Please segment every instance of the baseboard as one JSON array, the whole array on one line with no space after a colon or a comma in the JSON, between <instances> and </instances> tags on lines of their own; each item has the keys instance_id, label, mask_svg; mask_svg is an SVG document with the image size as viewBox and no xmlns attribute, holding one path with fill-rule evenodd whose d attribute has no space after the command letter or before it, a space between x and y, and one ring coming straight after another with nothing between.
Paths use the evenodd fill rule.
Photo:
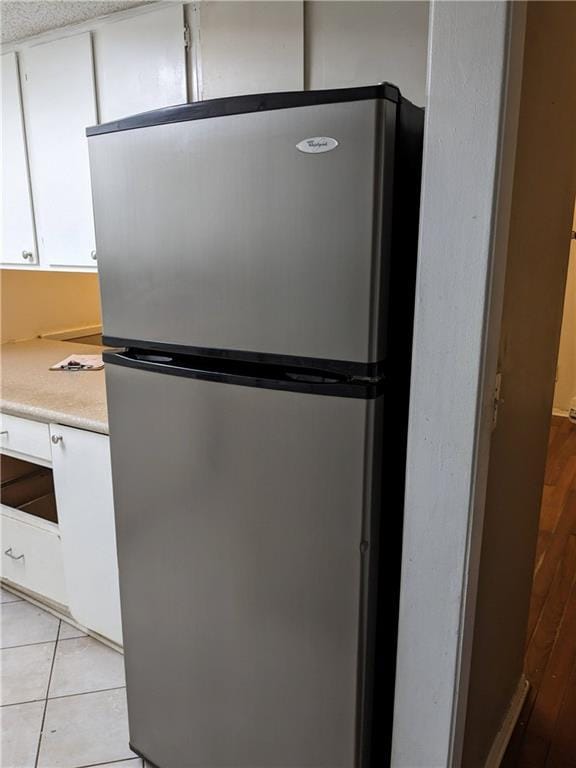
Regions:
<instances>
[{"instance_id":1,"label":"baseboard","mask_svg":"<svg viewBox=\"0 0 576 768\"><path fill-rule=\"evenodd\" d=\"M89 326L79 327L58 331L48 332L41 334L40 338L47 340L59 340L64 341L78 337L100 334L102 331L102 325L91 325Z\"/></svg>"},{"instance_id":2,"label":"baseboard","mask_svg":"<svg viewBox=\"0 0 576 768\"><path fill-rule=\"evenodd\" d=\"M559 409L555 408L554 407L552 412L554 416L564 417L568 418L569 412L566 410Z\"/></svg>"},{"instance_id":3,"label":"baseboard","mask_svg":"<svg viewBox=\"0 0 576 768\"><path fill-rule=\"evenodd\" d=\"M74 621L69 613L67 606L40 595L37 593L21 587L7 580L3 577L0 577L0 586L6 591L21 599L39 607L51 614L70 623L74 624Z\"/></svg>"},{"instance_id":4,"label":"baseboard","mask_svg":"<svg viewBox=\"0 0 576 768\"><path fill-rule=\"evenodd\" d=\"M72 617L67 607L48 599L36 593L22 588L0 577L0 584L3 589L31 604L36 606L71 625L81 631L123 655L123 647L112 640L83 626Z\"/></svg>"},{"instance_id":5,"label":"baseboard","mask_svg":"<svg viewBox=\"0 0 576 768\"><path fill-rule=\"evenodd\" d=\"M499 768L507 748L529 690L529 682L523 675L519 682L501 726L495 738L491 749L485 764L484 768Z\"/></svg>"}]
</instances>

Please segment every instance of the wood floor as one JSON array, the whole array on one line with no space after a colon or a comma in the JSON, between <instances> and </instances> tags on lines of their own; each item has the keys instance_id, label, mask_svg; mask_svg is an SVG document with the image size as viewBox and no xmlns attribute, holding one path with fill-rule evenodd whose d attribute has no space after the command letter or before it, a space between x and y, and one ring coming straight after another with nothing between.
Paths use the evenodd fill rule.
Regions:
<instances>
[{"instance_id":1,"label":"wood floor","mask_svg":"<svg viewBox=\"0 0 576 768\"><path fill-rule=\"evenodd\" d=\"M503 765L507 768L576 768L576 427L565 418L553 417L549 443L545 482L541 512L525 661L525 673L531 685L527 700L512 738Z\"/></svg>"}]
</instances>

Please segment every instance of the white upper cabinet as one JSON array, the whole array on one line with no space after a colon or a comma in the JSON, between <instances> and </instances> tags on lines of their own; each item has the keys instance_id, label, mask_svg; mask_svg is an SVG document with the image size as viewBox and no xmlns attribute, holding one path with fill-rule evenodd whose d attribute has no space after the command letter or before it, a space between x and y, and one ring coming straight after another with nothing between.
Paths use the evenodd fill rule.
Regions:
<instances>
[{"instance_id":1,"label":"white upper cabinet","mask_svg":"<svg viewBox=\"0 0 576 768\"><path fill-rule=\"evenodd\" d=\"M201 68L199 99L208 99L241 94L302 89L304 85L304 61L303 56L304 34L303 1L244 2L240 1L226 2L218 0L199 3L200 50L198 54Z\"/></svg>"},{"instance_id":2,"label":"white upper cabinet","mask_svg":"<svg viewBox=\"0 0 576 768\"><path fill-rule=\"evenodd\" d=\"M2 107L1 112L2 216L2 237L0 262L10 264L35 265L37 259L27 163L17 59L15 53L9 53L1 56Z\"/></svg>"},{"instance_id":3,"label":"white upper cabinet","mask_svg":"<svg viewBox=\"0 0 576 768\"><path fill-rule=\"evenodd\" d=\"M186 58L183 5L177 3L170 3L158 10L111 22L94 29L94 47L100 122L106 122L140 112L182 103L187 101L186 72Z\"/></svg>"},{"instance_id":4,"label":"white upper cabinet","mask_svg":"<svg viewBox=\"0 0 576 768\"><path fill-rule=\"evenodd\" d=\"M42 266L95 267L95 249L90 180L85 128L97 122L91 40L89 32L28 48L21 53L21 77L27 133L38 244Z\"/></svg>"},{"instance_id":5,"label":"white upper cabinet","mask_svg":"<svg viewBox=\"0 0 576 768\"><path fill-rule=\"evenodd\" d=\"M386 80L399 86L404 96L422 106L425 102L426 68L427 59L429 3L412 1L360 2L350 1L330 2L314 0L307 2L306 12L305 56L307 64L307 89L322 89L361 86Z\"/></svg>"}]
</instances>

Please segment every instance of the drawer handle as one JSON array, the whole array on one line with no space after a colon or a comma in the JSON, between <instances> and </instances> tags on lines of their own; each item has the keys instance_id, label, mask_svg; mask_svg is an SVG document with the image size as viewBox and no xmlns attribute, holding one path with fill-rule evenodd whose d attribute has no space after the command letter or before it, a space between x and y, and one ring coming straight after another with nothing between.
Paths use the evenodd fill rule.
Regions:
<instances>
[{"instance_id":1,"label":"drawer handle","mask_svg":"<svg viewBox=\"0 0 576 768\"><path fill-rule=\"evenodd\" d=\"M10 547L3 553L7 556L14 560L24 560L25 558L24 554L23 553L17 556L16 557L13 553L12 547Z\"/></svg>"},{"instance_id":2,"label":"drawer handle","mask_svg":"<svg viewBox=\"0 0 576 768\"><path fill-rule=\"evenodd\" d=\"M57 444L61 442L63 442L63 437L60 435L52 435L51 438L52 443L56 445Z\"/></svg>"},{"instance_id":3,"label":"drawer handle","mask_svg":"<svg viewBox=\"0 0 576 768\"><path fill-rule=\"evenodd\" d=\"M1 432L0 430L0 435L7 435L9 434L8 430L2 430Z\"/></svg>"}]
</instances>

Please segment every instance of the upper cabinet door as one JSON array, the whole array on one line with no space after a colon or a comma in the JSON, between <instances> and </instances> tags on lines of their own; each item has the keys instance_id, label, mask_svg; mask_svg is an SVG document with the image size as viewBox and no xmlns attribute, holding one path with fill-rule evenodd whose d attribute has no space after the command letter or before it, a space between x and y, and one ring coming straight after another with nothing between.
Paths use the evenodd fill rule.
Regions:
<instances>
[{"instance_id":1,"label":"upper cabinet door","mask_svg":"<svg viewBox=\"0 0 576 768\"><path fill-rule=\"evenodd\" d=\"M201 70L198 74L200 82L200 99L209 99L251 93L297 90L304 88L303 31L303 0L284 2L224 2L218 0L198 3L200 18L200 51L196 53L201 61Z\"/></svg>"},{"instance_id":2,"label":"upper cabinet door","mask_svg":"<svg viewBox=\"0 0 576 768\"><path fill-rule=\"evenodd\" d=\"M107 24L95 30L94 37L97 88L101 123L136 113L182 103L187 101L186 78L186 67L183 5L171 3L158 10Z\"/></svg>"},{"instance_id":3,"label":"upper cabinet door","mask_svg":"<svg viewBox=\"0 0 576 768\"><path fill-rule=\"evenodd\" d=\"M2 219L1 263L34 265L37 261L24 132L17 59L15 52L1 56L2 107L1 114Z\"/></svg>"},{"instance_id":4,"label":"upper cabinet door","mask_svg":"<svg viewBox=\"0 0 576 768\"><path fill-rule=\"evenodd\" d=\"M45 266L95 266L95 248L88 155L85 128L97 122L91 40L88 33L36 46L25 50L21 55L21 71L30 160L33 196L41 264Z\"/></svg>"},{"instance_id":5,"label":"upper cabinet door","mask_svg":"<svg viewBox=\"0 0 576 768\"><path fill-rule=\"evenodd\" d=\"M321 0L309 0L306 4L306 21L305 52L307 75L306 87L310 89L327 89L360 86L385 80L400 87L402 95L420 105L425 104L425 95L428 43L429 2L325 2Z\"/></svg>"}]
</instances>

